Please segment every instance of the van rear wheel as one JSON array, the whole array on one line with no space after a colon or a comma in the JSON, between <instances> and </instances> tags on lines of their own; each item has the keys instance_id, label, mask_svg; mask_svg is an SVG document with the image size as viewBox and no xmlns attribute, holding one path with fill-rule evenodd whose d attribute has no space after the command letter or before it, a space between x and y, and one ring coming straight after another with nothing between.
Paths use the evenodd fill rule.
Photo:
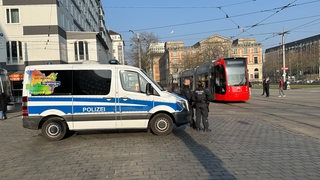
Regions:
<instances>
[{"instance_id":1,"label":"van rear wheel","mask_svg":"<svg viewBox=\"0 0 320 180\"><path fill-rule=\"evenodd\" d=\"M42 131L42 135L44 136L48 139L53 141L57 141L63 139L65 136L67 132L67 126L64 120L60 118L56 117L52 117L54 118L49 118L43 125L41 131Z\"/></svg>"},{"instance_id":2,"label":"van rear wheel","mask_svg":"<svg viewBox=\"0 0 320 180\"><path fill-rule=\"evenodd\" d=\"M171 133L173 129L173 121L171 117L169 115L165 114L156 114L151 120L150 124L152 132L157 135L167 135Z\"/></svg>"}]
</instances>

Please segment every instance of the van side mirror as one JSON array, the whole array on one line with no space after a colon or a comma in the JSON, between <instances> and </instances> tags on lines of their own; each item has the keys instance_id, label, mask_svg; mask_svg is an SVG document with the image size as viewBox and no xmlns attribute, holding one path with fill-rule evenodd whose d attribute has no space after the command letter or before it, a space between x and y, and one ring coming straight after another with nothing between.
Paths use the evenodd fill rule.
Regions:
<instances>
[{"instance_id":1,"label":"van side mirror","mask_svg":"<svg viewBox=\"0 0 320 180\"><path fill-rule=\"evenodd\" d=\"M146 94L149 95L153 95L153 92L154 90L151 84L149 83L147 83L146 86Z\"/></svg>"}]
</instances>

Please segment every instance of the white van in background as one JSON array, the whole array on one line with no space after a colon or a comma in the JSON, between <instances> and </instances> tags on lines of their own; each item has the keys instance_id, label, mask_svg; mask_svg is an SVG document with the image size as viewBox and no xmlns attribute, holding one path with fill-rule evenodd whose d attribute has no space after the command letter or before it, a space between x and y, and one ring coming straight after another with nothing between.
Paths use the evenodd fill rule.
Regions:
<instances>
[{"instance_id":1,"label":"white van in background","mask_svg":"<svg viewBox=\"0 0 320 180\"><path fill-rule=\"evenodd\" d=\"M46 65L26 66L24 75L22 105L23 127L31 129L41 129L43 135L51 140L59 140L63 138L68 130L76 131L83 130L116 129L146 129L150 128L153 133L157 135L166 135L172 132L174 124L178 126L188 123L187 117L188 113L188 104L186 100L176 95L170 93L166 91L161 87L141 69L135 67L122 65L98 64L65 64L63 65Z\"/></svg>"}]
</instances>

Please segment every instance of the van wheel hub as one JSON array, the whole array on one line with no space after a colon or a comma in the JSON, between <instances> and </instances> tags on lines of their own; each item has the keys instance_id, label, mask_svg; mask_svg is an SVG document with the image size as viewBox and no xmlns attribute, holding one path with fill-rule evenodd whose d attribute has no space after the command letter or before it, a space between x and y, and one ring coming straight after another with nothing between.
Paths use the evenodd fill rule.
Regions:
<instances>
[{"instance_id":1,"label":"van wheel hub","mask_svg":"<svg viewBox=\"0 0 320 180\"><path fill-rule=\"evenodd\" d=\"M61 130L59 126L55 124L52 124L52 125L48 127L48 132L50 136L57 136Z\"/></svg>"},{"instance_id":2,"label":"van wheel hub","mask_svg":"<svg viewBox=\"0 0 320 180\"><path fill-rule=\"evenodd\" d=\"M167 130L166 129L168 126L168 122L164 119L160 119L157 124L157 128L161 131Z\"/></svg>"}]
</instances>

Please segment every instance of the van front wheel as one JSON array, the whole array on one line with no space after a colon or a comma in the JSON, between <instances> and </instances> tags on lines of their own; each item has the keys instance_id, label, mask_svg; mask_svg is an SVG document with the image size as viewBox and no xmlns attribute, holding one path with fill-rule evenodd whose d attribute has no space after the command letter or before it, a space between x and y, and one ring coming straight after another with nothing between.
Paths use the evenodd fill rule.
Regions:
<instances>
[{"instance_id":1,"label":"van front wheel","mask_svg":"<svg viewBox=\"0 0 320 180\"><path fill-rule=\"evenodd\" d=\"M56 118L51 118L46 121L43 125L41 131L42 131L42 135L46 137L48 139L53 141L57 141L63 139L67 132L67 126L65 122L65 121L60 118L54 117Z\"/></svg>"},{"instance_id":2,"label":"van front wheel","mask_svg":"<svg viewBox=\"0 0 320 180\"><path fill-rule=\"evenodd\" d=\"M156 114L151 120L150 124L152 132L157 135L167 135L172 132L173 127L173 123L172 119L169 115L165 114Z\"/></svg>"}]
</instances>

